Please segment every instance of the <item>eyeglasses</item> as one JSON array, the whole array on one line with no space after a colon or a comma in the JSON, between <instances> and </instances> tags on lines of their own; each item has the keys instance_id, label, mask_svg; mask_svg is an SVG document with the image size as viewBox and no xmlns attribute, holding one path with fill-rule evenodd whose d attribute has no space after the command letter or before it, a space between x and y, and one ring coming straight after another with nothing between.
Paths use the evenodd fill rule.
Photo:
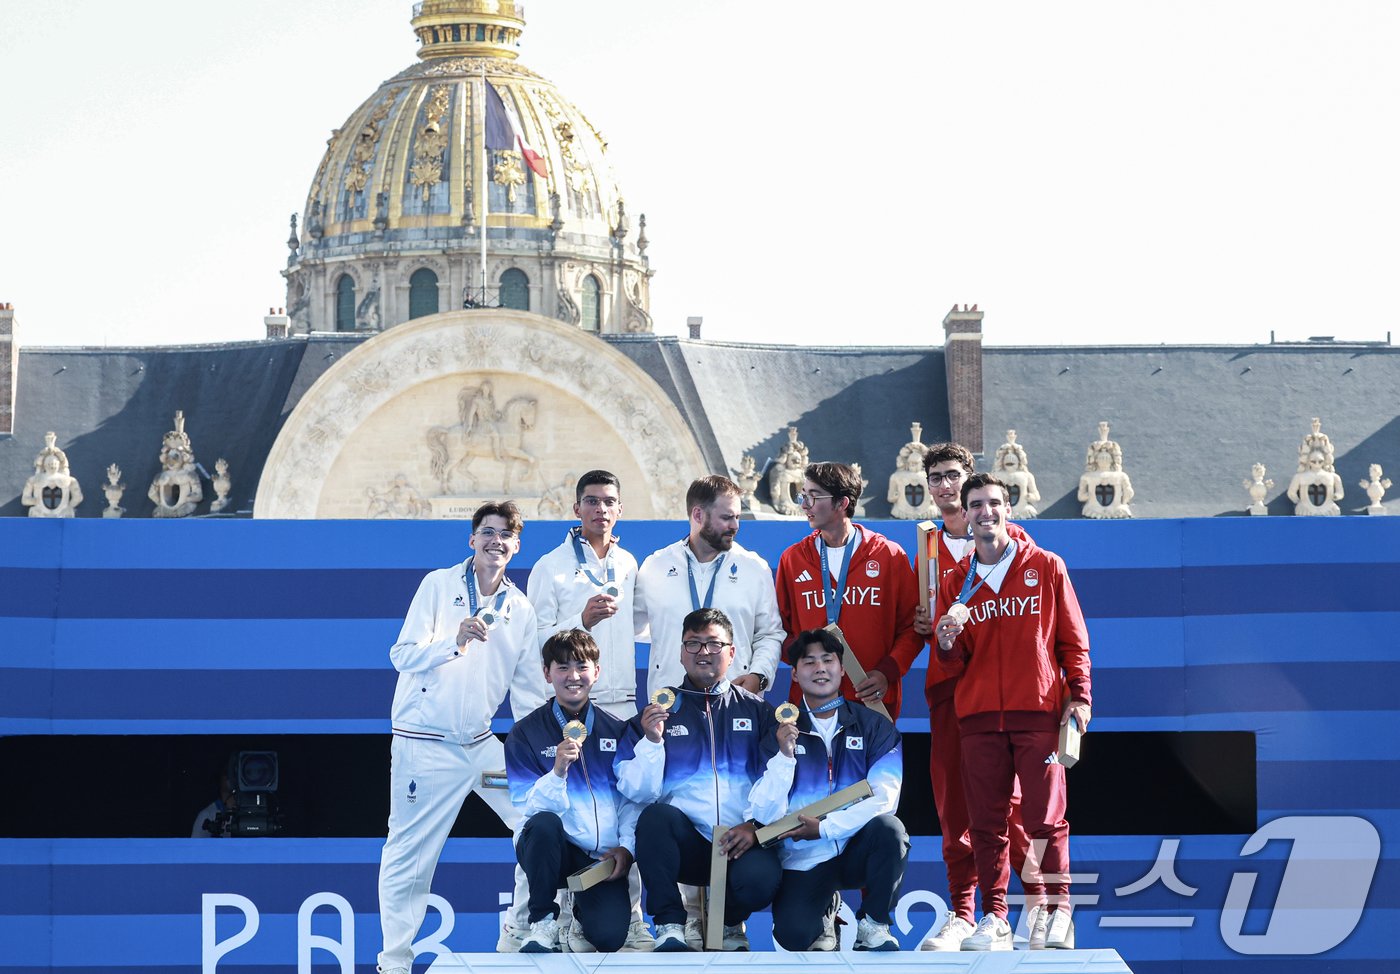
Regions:
<instances>
[{"instance_id":1,"label":"eyeglasses","mask_svg":"<svg viewBox=\"0 0 1400 974\"><path fill-rule=\"evenodd\" d=\"M693 639L682 641L682 647L685 652L692 654L699 654L702 650L708 653L716 654L733 645L732 643L715 640L702 641Z\"/></svg>"},{"instance_id":2,"label":"eyeglasses","mask_svg":"<svg viewBox=\"0 0 1400 974\"><path fill-rule=\"evenodd\" d=\"M490 527L486 527L477 529L476 534L484 540L489 541L494 540L498 538L503 541L511 541L516 540L519 536L517 532L510 530L499 531Z\"/></svg>"},{"instance_id":3,"label":"eyeglasses","mask_svg":"<svg viewBox=\"0 0 1400 974\"><path fill-rule=\"evenodd\" d=\"M823 499L829 499L834 496L830 494L820 494L812 492L800 492L796 495L799 506L809 506L814 505L819 501Z\"/></svg>"},{"instance_id":4,"label":"eyeglasses","mask_svg":"<svg viewBox=\"0 0 1400 974\"><path fill-rule=\"evenodd\" d=\"M944 473L930 472L927 476L927 482L931 487L935 487L942 483L946 483L953 486L963 479L964 473L960 470L952 470Z\"/></svg>"},{"instance_id":5,"label":"eyeglasses","mask_svg":"<svg viewBox=\"0 0 1400 974\"><path fill-rule=\"evenodd\" d=\"M593 508L600 507L611 510L620 504L620 499L615 497L597 497L589 495L583 497L580 501L581 506Z\"/></svg>"}]
</instances>

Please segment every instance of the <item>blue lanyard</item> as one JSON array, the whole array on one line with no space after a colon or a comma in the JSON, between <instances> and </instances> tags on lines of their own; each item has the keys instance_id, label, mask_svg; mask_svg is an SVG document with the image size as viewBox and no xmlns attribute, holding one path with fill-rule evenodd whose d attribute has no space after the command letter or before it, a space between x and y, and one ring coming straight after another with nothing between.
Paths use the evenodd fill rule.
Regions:
<instances>
[{"instance_id":1,"label":"blue lanyard","mask_svg":"<svg viewBox=\"0 0 1400 974\"><path fill-rule=\"evenodd\" d=\"M551 704L552 712L562 731L568 722L566 717L559 705L557 699L552 699ZM594 709L585 702L584 723L588 736L592 737L594 721Z\"/></svg>"},{"instance_id":2,"label":"blue lanyard","mask_svg":"<svg viewBox=\"0 0 1400 974\"><path fill-rule=\"evenodd\" d=\"M843 562L837 579L832 583L826 544L818 533L816 541L820 556L820 562L825 600L825 608L828 624L837 624L846 585L847 573L851 563L854 559L856 543L859 538L859 531L853 531L850 543L852 548Z\"/></svg>"},{"instance_id":3,"label":"blue lanyard","mask_svg":"<svg viewBox=\"0 0 1400 974\"><path fill-rule=\"evenodd\" d=\"M702 606L695 581L695 562L687 544L685 550L690 594L693 610L711 607L716 583L726 554L720 554L715 561L713 574Z\"/></svg>"},{"instance_id":4,"label":"blue lanyard","mask_svg":"<svg viewBox=\"0 0 1400 974\"><path fill-rule=\"evenodd\" d=\"M473 568L474 564L474 556L468 559L464 576L468 590L470 615L474 617L478 615L478 608L479 602ZM503 578L500 589L495 597L491 608L498 616L507 594L508 581Z\"/></svg>"},{"instance_id":5,"label":"blue lanyard","mask_svg":"<svg viewBox=\"0 0 1400 974\"><path fill-rule=\"evenodd\" d=\"M971 558L968 574L966 578L961 592L956 602L966 605L969 600L995 571L997 567L1015 550L1015 543L1011 542L986 576L978 577L976 570L978 563L975 550Z\"/></svg>"},{"instance_id":6,"label":"blue lanyard","mask_svg":"<svg viewBox=\"0 0 1400 974\"><path fill-rule=\"evenodd\" d=\"M585 574L592 583L600 587L605 584L604 580L597 578L587 566L585 555L581 538L581 527L573 527L570 532L579 570ZM612 559L612 553L611 548L604 563L606 568L606 582L615 582L615 572Z\"/></svg>"},{"instance_id":7,"label":"blue lanyard","mask_svg":"<svg viewBox=\"0 0 1400 974\"><path fill-rule=\"evenodd\" d=\"M844 703L844 699L839 695L836 698L814 709L808 705L808 712L813 715L825 713L837 709ZM803 702L805 706L807 703L804 696Z\"/></svg>"}]
</instances>

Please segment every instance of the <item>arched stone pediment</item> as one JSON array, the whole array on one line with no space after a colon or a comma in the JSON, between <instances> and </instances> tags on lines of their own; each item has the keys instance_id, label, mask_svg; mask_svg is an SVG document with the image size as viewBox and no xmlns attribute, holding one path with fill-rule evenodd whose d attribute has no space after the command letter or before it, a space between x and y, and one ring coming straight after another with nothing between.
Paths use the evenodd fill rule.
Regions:
<instances>
[{"instance_id":1,"label":"arched stone pediment","mask_svg":"<svg viewBox=\"0 0 1400 974\"><path fill-rule=\"evenodd\" d=\"M527 312L472 310L431 315L396 327L365 341L328 370L302 398L283 427L269 455L256 493L255 517L301 519L428 516L467 517L485 499L514 498L527 516L571 518L573 479L590 468L608 468L621 478L628 517L681 517L688 482L706 472L702 455L683 417L657 384L630 360L594 336Z\"/></svg>"}]
</instances>

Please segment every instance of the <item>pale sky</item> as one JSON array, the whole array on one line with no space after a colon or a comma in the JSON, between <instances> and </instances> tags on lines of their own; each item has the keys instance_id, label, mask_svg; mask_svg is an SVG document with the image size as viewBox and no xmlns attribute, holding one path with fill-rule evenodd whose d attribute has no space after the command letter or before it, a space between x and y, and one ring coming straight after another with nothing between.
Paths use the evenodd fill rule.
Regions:
<instances>
[{"instance_id":1,"label":"pale sky","mask_svg":"<svg viewBox=\"0 0 1400 974\"><path fill-rule=\"evenodd\" d=\"M705 338L804 344L941 344L941 317L955 301L980 305L988 344L1249 343L1333 335L1341 339L1400 340L1395 285L1400 258L1400 3L1260 0L957 3L913 0L858 4L828 0L529 0L520 61L556 83L605 135L630 214L648 215L656 331L683 335L686 315L703 315ZM268 305L283 305L288 215L299 212L329 135L381 82L416 60L410 0L131 0L3 0L0 28L0 300L15 303L22 345L155 344L258 339Z\"/></svg>"}]
</instances>

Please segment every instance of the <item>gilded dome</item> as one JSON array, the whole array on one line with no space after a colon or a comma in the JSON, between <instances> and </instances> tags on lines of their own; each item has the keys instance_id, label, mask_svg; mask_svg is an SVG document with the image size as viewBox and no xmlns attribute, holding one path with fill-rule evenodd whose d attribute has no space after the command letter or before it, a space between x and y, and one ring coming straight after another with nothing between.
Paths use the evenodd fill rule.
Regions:
<instances>
[{"instance_id":1,"label":"gilded dome","mask_svg":"<svg viewBox=\"0 0 1400 974\"><path fill-rule=\"evenodd\" d=\"M554 84L516 61L516 46L524 25L522 5L508 0L426 0L414 6L412 24L420 42L419 61L386 81L333 132L310 189L288 268L289 305L296 306L307 292L307 272L348 260L471 255L480 249L479 229L485 212L492 263L484 282L468 268L468 289L494 285L504 258L542 254L598 266L598 288L617 310L613 330L649 330L645 236L629 241L626 208L609 166L604 138ZM534 171L518 151L486 149L485 84L492 86L518 122L521 136L543 159L544 176ZM568 280L552 271L533 276L541 288L548 275L550 294L537 293L538 311L568 320ZM367 293L371 275L360 265L355 269L357 293ZM633 270L626 281L601 269L619 264ZM376 317L378 329L405 319L401 316ZM329 328L314 320L302 330ZM446 262L426 263L437 274Z\"/></svg>"}]
</instances>

